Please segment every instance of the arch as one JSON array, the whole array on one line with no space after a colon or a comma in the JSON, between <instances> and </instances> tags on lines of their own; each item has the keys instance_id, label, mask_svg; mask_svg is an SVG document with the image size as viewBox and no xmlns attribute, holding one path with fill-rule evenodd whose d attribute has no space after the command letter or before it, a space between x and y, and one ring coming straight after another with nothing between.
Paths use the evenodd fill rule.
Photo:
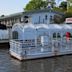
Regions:
<instances>
[{"instance_id":1,"label":"arch","mask_svg":"<svg viewBox=\"0 0 72 72\"><path fill-rule=\"evenodd\" d=\"M23 24L22 24L17 23L13 25L12 30L12 37L13 39L17 39L22 40L23 38Z\"/></svg>"},{"instance_id":2,"label":"arch","mask_svg":"<svg viewBox=\"0 0 72 72\"><path fill-rule=\"evenodd\" d=\"M17 23L13 25L12 30L13 32L14 30L20 28L18 29L23 30L23 25L18 23Z\"/></svg>"},{"instance_id":3,"label":"arch","mask_svg":"<svg viewBox=\"0 0 72 72\"><path fill-rule=\"evenodd\" d=\"M49 41L49 29L48 25L41 24L41 25L36 26L37 30L37 45L47 45L47 44Z\"/></svg>"},{"instance_id":4,"label":"arch","mask_svg":"<svg viewBox=\"0 0 72 72\"><path fill-rule=\"evenodd\" d=\"M49 35L49 30L48 25L42 25L44 24L36 26L37 36L40 36Z\"/></svg>"},{"instance_id":5,"label":"arch","mask_svg":"<svg viewBox=\"0 0 72 72\"><path fill-rule=\"evenodd\" d=\"M26 24L28 25L24 25L23 29L29 28L34 29L35 29L35 26L32 24Z\"/></svg>"}]
</instances>

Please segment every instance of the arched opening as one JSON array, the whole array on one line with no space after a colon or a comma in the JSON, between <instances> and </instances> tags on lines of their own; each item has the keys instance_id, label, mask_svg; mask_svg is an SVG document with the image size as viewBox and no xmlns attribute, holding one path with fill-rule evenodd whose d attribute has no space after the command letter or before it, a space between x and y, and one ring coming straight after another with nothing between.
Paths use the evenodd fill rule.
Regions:
<instances>
[{"instance_id":1,"label":"arched opening","mask_svg":"<svg viewBox=\"0 0 72 72\"><path fill-rule=\"evenodd\" d=\"M13 31L12 34L12 38L14 39L18 39L18 32L17 31Z\"/></svg>"}]
</instances>

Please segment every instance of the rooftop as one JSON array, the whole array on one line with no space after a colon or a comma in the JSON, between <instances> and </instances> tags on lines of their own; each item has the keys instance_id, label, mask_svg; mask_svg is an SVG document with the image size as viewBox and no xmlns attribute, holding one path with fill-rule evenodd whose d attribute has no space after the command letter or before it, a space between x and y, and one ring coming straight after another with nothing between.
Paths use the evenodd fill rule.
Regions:
<instances>
[{"instance_id":1,"label":"rooftop","mask_svg":"<svg viewBox=\"0 0 72 72\"><path fill-rule=\"evenodd\" d=\"M40 10L36 10L24 12L14 13L16 14L11 14L6 16L0 17L0 21L2 19L4 19L10 18L17 17L24 15L31 15L36 13L49 12L56 13L57 14L64 15L64 13L55 11L48 9L42 9Z\"/></svg>"}]
</instances>

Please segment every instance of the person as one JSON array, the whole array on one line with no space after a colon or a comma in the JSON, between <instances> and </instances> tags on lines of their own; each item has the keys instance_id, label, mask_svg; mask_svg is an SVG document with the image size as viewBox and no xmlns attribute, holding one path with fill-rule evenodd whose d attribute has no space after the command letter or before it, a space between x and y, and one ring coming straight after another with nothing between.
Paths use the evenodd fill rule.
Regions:
<instances>
[{"instance_id":1,"label":"person","mask_svg":"<svg viewBox=\"0 0 72 72\"><path fill-rule=\"evenodd\" d=\"M70 39L70 32L66 32L66 40L69 41Z\"/></svg>"}]
</instances>

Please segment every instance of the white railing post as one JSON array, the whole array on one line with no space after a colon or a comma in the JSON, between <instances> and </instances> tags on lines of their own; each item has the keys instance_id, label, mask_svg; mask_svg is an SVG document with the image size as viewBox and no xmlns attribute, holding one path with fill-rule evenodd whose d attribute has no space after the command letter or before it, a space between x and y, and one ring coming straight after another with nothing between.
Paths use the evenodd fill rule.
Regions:
<instances>
[{"instance_id":1,"label":"white railing post","mask_svg":"<svg viewBox=\"0 0 72 72\"><path fill-rule=\"evenodd\" d=\"M63 39L63 35L61 31L61 42L60 46L61 44L60 49L62 52L63 45L62 47Z\"/></svg>"},{"instance_id":2,"label":"white railing post","mask_svg":"<svg viewBox=\"0 0 72 72\"><path fill-rule=\"evenodd\" d=\"M54 52L54 42L51 38L52 45L51 49L52 47L52 52Z\"/></svg>"}]
</instances>

